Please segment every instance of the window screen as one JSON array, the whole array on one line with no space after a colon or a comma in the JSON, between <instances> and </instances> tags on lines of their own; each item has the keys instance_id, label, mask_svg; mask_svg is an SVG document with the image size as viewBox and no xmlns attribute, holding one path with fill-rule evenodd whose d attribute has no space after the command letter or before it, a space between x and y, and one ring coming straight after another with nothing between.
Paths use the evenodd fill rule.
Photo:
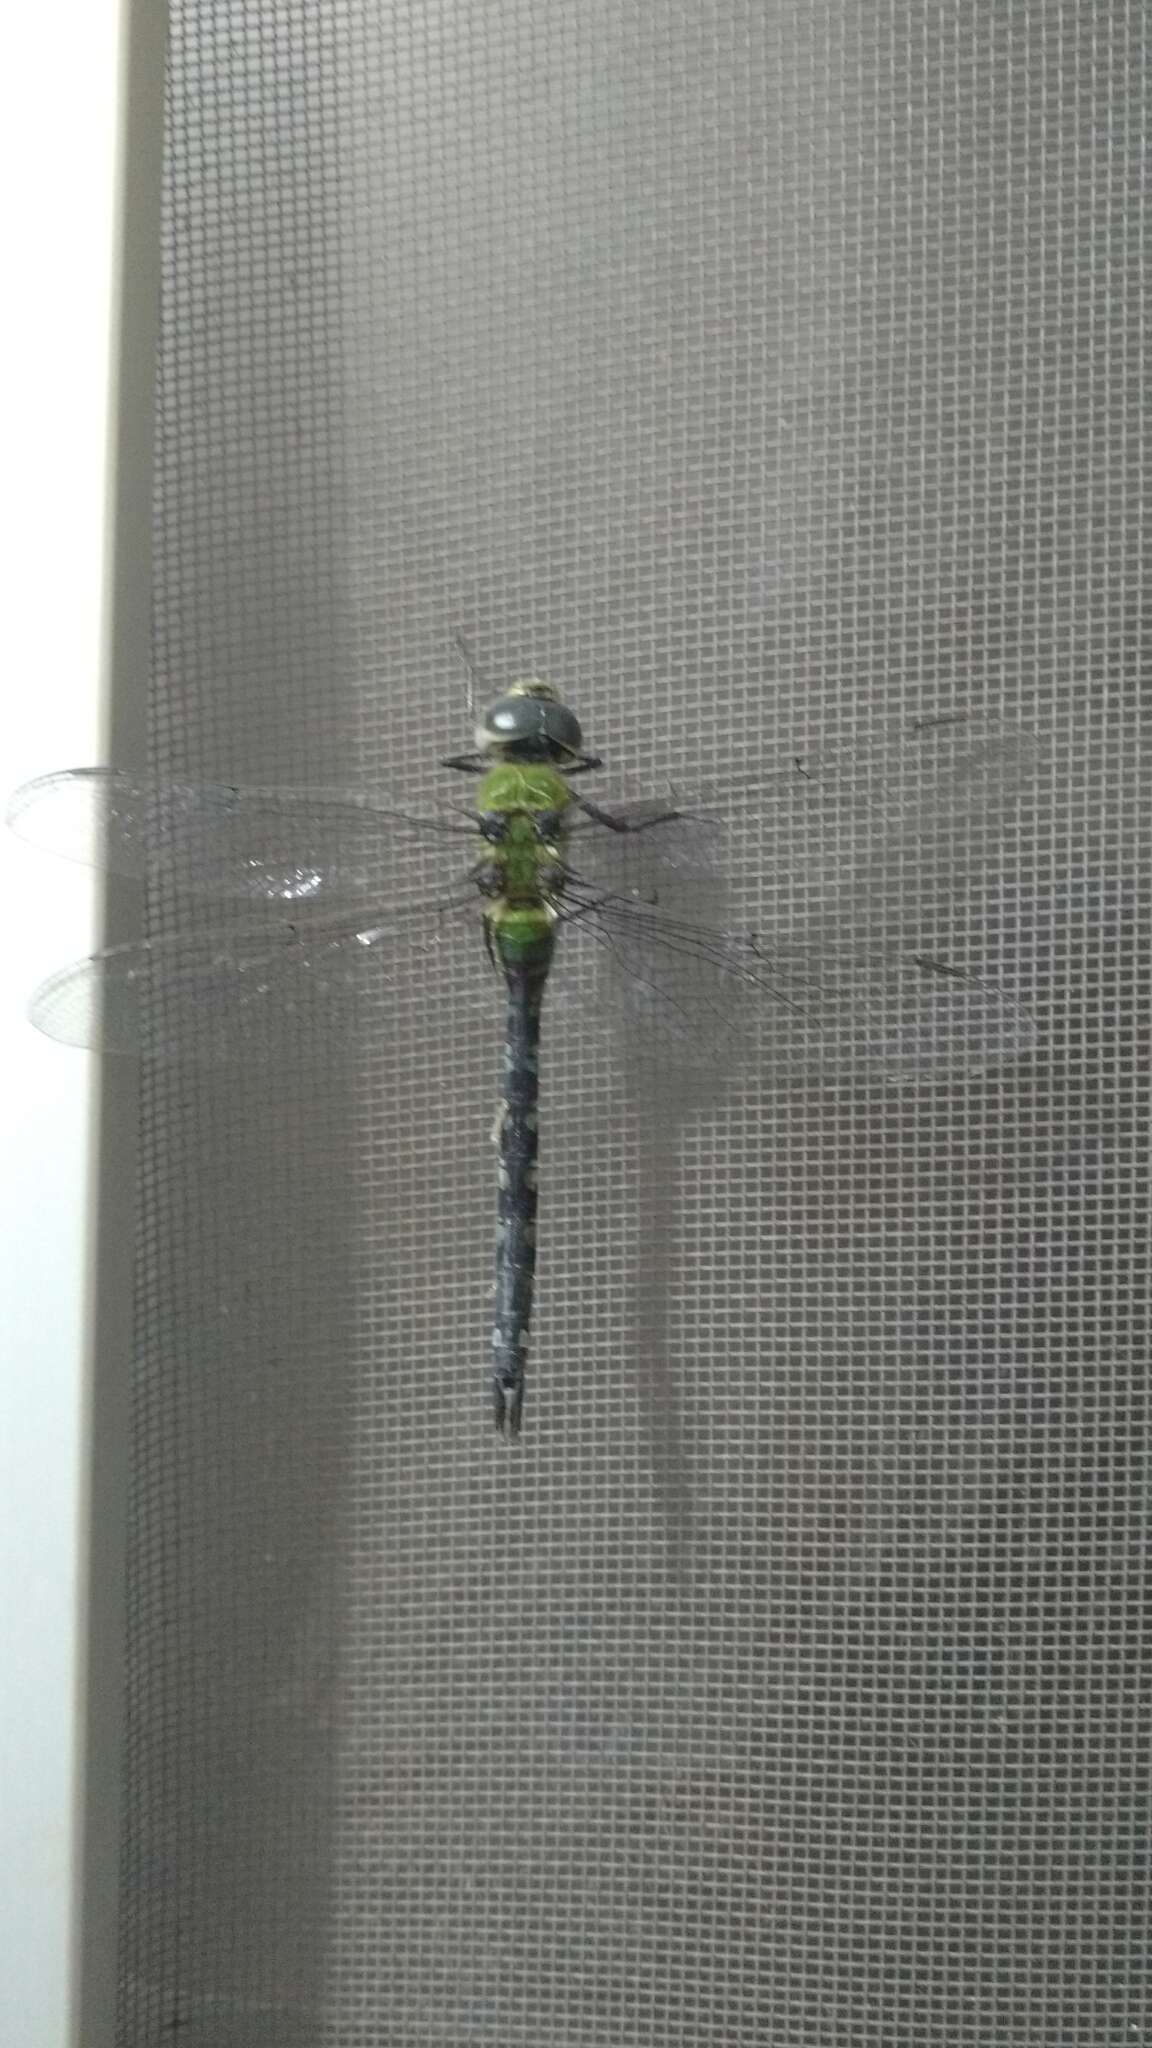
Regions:
<instances>
[{"instance_id":1,"label":"window screen","mask_svg":"<svg viewBox=\"0 0 1152 2048\"><path fill-rule=\"evenodd\" d=\"M725 832L746 931L937 962L995 985L1029 1022L995 1057L898 1087L872 1073L775 1072L770 1061L645 1064L630 1033L556 999L545 1008L538 1299L524 1436L510 1448L491 1433L485 1385L502 992L477 1002L479 927L398 959L353 1034L304 1002L288 1033L253 1020L241 1064L145 1059L133 1418L120 2042L210 2048L510 2047L1099 2048L1144 2038L1147 1836L1148 908L1144 436L1146 16L1107 0L950 7L516 0L174 0L167 125L150 766L173 779L354 790L429 817L470 787L437 764L471 742L460 633L486 679L551 678L622 788L691 794L831 746L864 763L862 792L795 812L788 777ZM960 714L1032 736L1014 787L889 810L874 766L898 728ZM430 833L402 850L367 914L457 891L471 844ZM228 931L243 912L190 893L177 865L148 890L146 930Z\"/></svg>"}]
</instances>

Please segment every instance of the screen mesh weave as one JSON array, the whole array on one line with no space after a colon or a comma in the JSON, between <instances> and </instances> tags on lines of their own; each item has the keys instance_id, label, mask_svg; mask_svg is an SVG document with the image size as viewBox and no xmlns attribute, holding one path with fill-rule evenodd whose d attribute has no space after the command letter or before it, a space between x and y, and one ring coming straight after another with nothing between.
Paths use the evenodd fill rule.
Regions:
<instances>
[{"instance_id":1,"label":"screen mesh weave","mask_svg":"<svg viewBox=\"0 0 1152 2048\"><path fill-rule=\"evenodd\" d=\"M1145 613L1146 11L1119 3L779 6L663 0L173 0L164 235L152 765L178 778L398 789L414 812L466 789L436 763L470 741L457 631L495 682L537 672L561 685L592 745L641 790L747 773L758 756L957 708L1034 730L1038 764L1014 804L904 823L880 868L851 808L786 876L772 864L772 818L746 817L738 843L748 902L765 924L904 942L1001 980L1036 1018L1036 1048L978 1074L900 1093L874 1082L779 1085L754 1068L677 1077L557 1006L545 1019L540 1276L525 1436L511 1451L490 1433L484 1385L500 995L483 1011L438 960L380 988L378 1015L341 1057L303 1016L298 1057L231 1068L146 1061L130 1548L128 1730L119 2041L203 2048L396 2048L489 2041L532 2048L1105 2046L1147 2033L1148 862ZM178 875L149 894L149 928L223 914L181 896Z\"/></svg>"}]
</instances>

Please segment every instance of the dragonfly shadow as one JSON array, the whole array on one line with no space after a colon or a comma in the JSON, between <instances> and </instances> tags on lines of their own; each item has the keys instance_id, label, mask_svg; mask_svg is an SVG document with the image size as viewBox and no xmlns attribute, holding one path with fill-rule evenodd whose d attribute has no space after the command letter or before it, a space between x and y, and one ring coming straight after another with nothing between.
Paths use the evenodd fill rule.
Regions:
<instances>
[{"instance_id":1,"label":"dragonfly shadow","mask_svg":"<svg viewBox=\"0 0 1152 2048\"><path fill-rule=\"evenodd\" d=\"M715 1091L715 1085L700 1075L681 1076L673 1086L666 1085L653 1070L636 1064L629 1089L641 1117L638 1162L640 1197L636 1260L632 1289L632 1320L636 1335L635 1371L642 1432L650 1455L653 1485L664 1524L669 1574L676 1583L687 1586L694 1545L694 1521L690 1445L696 1419L675 1370L674 1288L674 1249L678 1241L685 1190L681 1183L682 1132Z\"/></svg>"},{"instance_id":2,"label":"dragonfly shadow","mask_svg":"<svg viewBox=\"0 0 1152 2048\"><path fill-rule=\"evenodd\" d=\"M686 1209L702 1192L685 1182L683 1137L695 1119L715 1106L727 1092L731 1061L707 1054L713 1031L721 1020L708 1009L703 1032L699 1010L685 1010L686 1032L700 1034L695 1045L665 1032L654 1042L635 1028L620 1029L628 1094L636 1112L639 1201L636 1260L632 1286L632 1325L636 1334L635 1369L641 1428L651 1462L652 1481L664 1528L669 1579L683 1591L689 1584L695 1547L691 1446L701 1419L693 1408L693 1374L682 1385L676 1367L676 1300L682 1268L676 1248L685 1241ZM724 876L712 863L713 838L704 832L690 861L662 872L661 901L666 915L723 928L727 906ZM618 1029L644 1023L635 1012L618 1017ZM643 1004L646 983L639 978L629 995ZM738 1009L739 990L732 989L729 1023Z\"/></svg>"}]
</instances>

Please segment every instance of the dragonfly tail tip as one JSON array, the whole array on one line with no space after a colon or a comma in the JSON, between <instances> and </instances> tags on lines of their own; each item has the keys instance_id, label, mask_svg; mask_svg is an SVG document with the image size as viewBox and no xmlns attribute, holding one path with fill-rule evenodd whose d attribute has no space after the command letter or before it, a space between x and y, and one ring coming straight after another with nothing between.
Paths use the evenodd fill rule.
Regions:
<instances>
[{"instance_id":1,"label":"dragonfly tail tip","mask_svg":"<svg viewBox=\"0 0 1152 2048\"><path fill-rule=\"evenodd\" d=\"M497 1380L493 1384L493 1418L496 1431L507 1441L515 1440L520 1435L524 1390L522 1384L508 1386Z\"/></svg>"}]
</instances>

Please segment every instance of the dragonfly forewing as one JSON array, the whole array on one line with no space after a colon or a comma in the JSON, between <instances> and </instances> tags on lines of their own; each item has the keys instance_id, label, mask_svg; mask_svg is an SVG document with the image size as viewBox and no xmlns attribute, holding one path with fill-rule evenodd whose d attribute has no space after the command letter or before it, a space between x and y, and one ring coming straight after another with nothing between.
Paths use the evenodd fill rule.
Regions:
<instances>
[{"instance_id":1,"label":"dragonfly forewing","mask_svg":"<svg viewBox=\"0 0 1152 2048\"><path fill-rule=\"evenodd\" d=\"M674 809L684 816L679 836L670 826L662 851L657 827L646 856L673 871L705 861L711 874L725 877L730 917L743 905L752 922L761 914L756 905L769 895L798 915L820 915L822 928L845 924L895 895L911 861L922 866L932 847L947 844L950 858L959 861L964 845L975 845L1008 814L1038 766L1037 737L1020 726L957 714L874 726L855 739L783 750L731 777L669 783L643 806L604 801L626 819L643 809Z\"/></svg>"},{"instance_id":2,"label":"dragonfly forewing","mask_svg":"<svg viewBox=\"0 0 1152 2048\"><path fill-rule=\"evenodd\" d=\"M426 895L431 878L416 857L422 848L442 860L456 836L475 837L475 826L457 805L424 817L376 803L366 795L343 791L273 789L164 781L109 768L85 768L41 777L18 790L9 803L8 821L22 837L73 860L199 895L291 907L361 898L391 899L399 886Z\"/></svg>"}]
</instances>

